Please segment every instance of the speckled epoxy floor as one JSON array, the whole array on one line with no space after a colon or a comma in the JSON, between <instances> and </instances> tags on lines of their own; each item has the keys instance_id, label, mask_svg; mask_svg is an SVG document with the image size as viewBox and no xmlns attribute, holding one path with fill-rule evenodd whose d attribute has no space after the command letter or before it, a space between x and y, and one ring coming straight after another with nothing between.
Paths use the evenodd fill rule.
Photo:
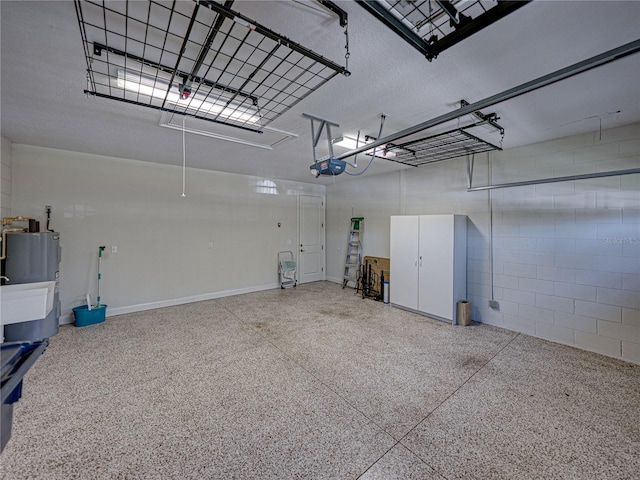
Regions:
<instances>
[{"instance_id":1,"label":"speckled epoxy floor","mask_svg":"<svg viewBox=\"0 0 640 480\"><path fill-rule=\"evenodd\" d=\"M335 284L320 282L285 290L279 289L108 318L105 323L82 328L64 326L26 377L22 400L15 405L12 438L0 458L2 479L155 479L290 479L637 479L640 468L640 366L484 325L455 327L359 297Z\"/></svg>"}]
</instances>

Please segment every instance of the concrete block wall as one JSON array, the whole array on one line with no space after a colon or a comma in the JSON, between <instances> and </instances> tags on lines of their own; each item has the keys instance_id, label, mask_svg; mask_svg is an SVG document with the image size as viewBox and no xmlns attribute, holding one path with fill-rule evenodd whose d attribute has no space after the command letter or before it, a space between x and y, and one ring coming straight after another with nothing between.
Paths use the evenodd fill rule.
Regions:
<instances>
[{"instance_id":1,"label":"concrete block wall","mask_svg":"<svg viewBox=\"0 0 640 480\"><path fill-rule=\"evenodd\" d=\"M465 159L455 159L400 172L339 182L327 188L328 253L344 248L342 236L330 233L345 227L350 211L365 217L364 255L388 256L388 215L462 213L468 216L467 294L473 306L472 319L640 364L640 174L535 185L467 193ZM640 167L640 123L628 126L569 137L476 157L474 184L499 183ZM338 277L342 260L328 262L328 278ZM499 304L498 310L488 307L492 294Z\"/></svg>"},{"instance_id":2,"label":"concrete block wall","mask_svg":"<svg viewBox=\"0 0 640 480\"><path fill-rule=\"evenodd\" d=\"M483 234L474 234L468 256L475 261L468 267L474 274L469 284L469 294L478 320L566 344L639 363L640 325L640 175L631 175L492 190L494 296L500 306L498 310L489 309L486 277L477 274L488 273L489 243ZM491 154L491 172L494 183L640 167L640 126L635 125L565 138Z\"/></svg>"},{"instance_id":3,"label":"concrete block wall","mask_svg":"<svg viewBox=\"0 0 640 480\"><path fill-rule=\"evenodd\" d=\"M71 322L71 308L85 303L87 293L96 299L97 246L107 246L103 256L101 290L102 301L108 305L107 316L120 314L278 287L277 252L290 249L298 243L298 195L325 196L325 186L186 168L186 197L180 197L182 173L180 167L38 147L13 144L13 214L39 218L42 228L46 220L45 205L52 205L51 228L60 233L62 260L60 268L60 296L62 304L62 323Z\"/></svg>"},{"instance_id":4,"label":"concrete block wall","mask_svg":"<svg viewBox=\"0 0 640 480\"><path fill-rule=\"evenodd\" d=\"M3 136L0 136L1 143L0 150L0 175L1 179L0 194L0 218L8 217L11 216L11 197L12 175L12 145L10 141Z\"/></svg>"}]
</instances>

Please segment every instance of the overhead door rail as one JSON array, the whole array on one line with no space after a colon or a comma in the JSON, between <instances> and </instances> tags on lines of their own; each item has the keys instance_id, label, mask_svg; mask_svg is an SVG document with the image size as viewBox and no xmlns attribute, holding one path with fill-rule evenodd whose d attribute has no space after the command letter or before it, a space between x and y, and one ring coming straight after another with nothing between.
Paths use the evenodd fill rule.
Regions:
<instances>
[{"instance_id":1,"label":"overhead door rail","mask_svg":"<svg viewBox=\"0 0 640 480\"><path fill-rule=\"evenodd\" d=\"M509 100L590 70L640 52L640 39L639 39L587 59L491 96L473 103L463 105L461 108L434 118L374 141L363 146L349 151L335 157L336 160L342 160L374 148L397 142L402 139L431 128L470 114L474 114L484 109ZM612 175L631 174L638 173L637 168L626 171L609 172ZM606 176L606 172L593 175ZM484 187L473 187L487 189L489 185Z\"/></svg>"}]
</instances>

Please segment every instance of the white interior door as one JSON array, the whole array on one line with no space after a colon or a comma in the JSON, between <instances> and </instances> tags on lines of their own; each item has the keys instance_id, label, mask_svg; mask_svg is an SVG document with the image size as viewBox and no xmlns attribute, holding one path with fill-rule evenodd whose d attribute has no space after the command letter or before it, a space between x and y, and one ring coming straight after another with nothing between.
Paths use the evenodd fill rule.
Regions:
<instances>
[{"instance_id":1,"label":"white interior door","mask_svg":"<svg viewBox=\"0 0 640 480\"><path fill-rule=\"evenodd\" d=\"M300 241L299 256L298 281L302 283L323 280L325 276L324 271L325 264L324 243L325 239L324 220L324 198L317 196L299 195L299 237Z\"/></svg>"},{"instance_id":2,"label":"white interior door","mask_svg":"<svg viewBox=\"0 0 640 480\"><path fill-rule=\"evenodd\" d=\"M391 232L390 241L390 303L415 310L418 310L418 238L419 216L390 216L390 228Z\"/></svg>"}]
</instances>

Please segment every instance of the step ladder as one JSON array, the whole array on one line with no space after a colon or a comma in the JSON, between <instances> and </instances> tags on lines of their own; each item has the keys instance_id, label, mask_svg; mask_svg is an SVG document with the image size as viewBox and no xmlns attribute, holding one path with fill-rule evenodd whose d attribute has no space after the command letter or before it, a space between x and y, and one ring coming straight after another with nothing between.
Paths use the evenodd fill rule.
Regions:
<instances>
[{"instance_id":1,"label":"step ladder","mask_svg":"<svg viewBox=\"0 0 640 480\"><path fill-rule=\"evenodd\" d=\"M364 226L364 217L353 217L351 220L347 245L344 274L342 288L344 288L351 282L353 282L354 287L357 288L359 270L362 262L362 241Z\"/></svg>"}]
</instances>

